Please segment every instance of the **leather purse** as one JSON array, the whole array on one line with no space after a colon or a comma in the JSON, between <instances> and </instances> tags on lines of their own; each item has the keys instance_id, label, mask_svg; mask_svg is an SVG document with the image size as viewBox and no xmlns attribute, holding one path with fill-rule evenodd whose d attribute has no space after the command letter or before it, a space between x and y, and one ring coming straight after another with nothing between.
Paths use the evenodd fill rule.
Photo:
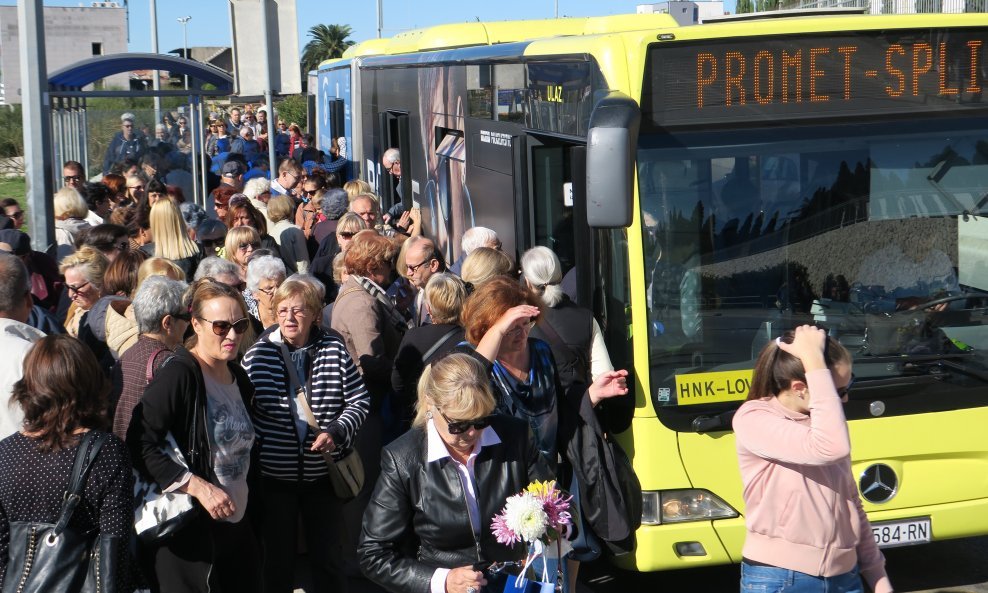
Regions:
<instances>
[{"instance_id":1,"label":"leather purse","mask_svg":"<svg viewBox=\"0 0 988 593\"><path fill-rule=\"evenodd\" d=\"M334 459L332 452L321 452L328 466L330 481L335 495L342 501L346 502L355 498L363 488L365 481L365 473L361 457L355 448L351 448L339 459ZM282 355L295 397L295 401L305 417L306 422L316 434L322 431L312 411L308 401L307 391L289 354L286 345L282 342L281 347Z\"/></svg>"},{"instance_id":2,"label":"leather purse","mask_svg":"<svg viewBox=\"0 0 988 593\"><path fill-rule=\"evenodd\" d=\"M67 527L75 510L81 501L87 475L100 449L109 438L108 434L91 430L81 437L72 473L59 516L55 524L11 521L7 568L2 593L44 593L57 591L67 593L101 593L115 590L112 558L107 558L106 547L101 545L99 532L82 533Z\"/></svg>"},{"instance_id":3,"label":"leather purse","mask_svg":"<svg viewBox=\"0 0 988 593\"><path fill-rule=\"evenodd\" d=\"M134 472L134 524L136 534L139 540L147 544L156 544L164 541L196 519L198 512L192 496L188 494L179 492L164 493L158 484L151 480L146 480L135 468ZM166 446L162 449L172 462L182 466L188 471L189 468L171 432L166 435ZM149 384L153 378L154 362L158 354L166 349L160 349L153 352L148 360L146 371L146 380ZM195 404L192 425L196 426L199 406Z\"/></svg>"}]
</instances>

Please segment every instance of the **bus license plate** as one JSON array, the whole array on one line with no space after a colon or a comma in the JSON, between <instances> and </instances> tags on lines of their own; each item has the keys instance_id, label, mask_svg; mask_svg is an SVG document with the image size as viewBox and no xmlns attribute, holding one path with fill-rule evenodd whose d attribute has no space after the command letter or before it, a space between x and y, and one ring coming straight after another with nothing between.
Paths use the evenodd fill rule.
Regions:
<instances>
[{"instance_id":1,"label":"bus license plate","mask_svg":"<svg viewBox=\"0 0 988 593\"><path fill-rule=\"evenodd\" d=\"M879 547L886 548L931 542L931 524L929 518L917 519L876 523L871 524L874 540Z\"/></svg>"}]
</instances>

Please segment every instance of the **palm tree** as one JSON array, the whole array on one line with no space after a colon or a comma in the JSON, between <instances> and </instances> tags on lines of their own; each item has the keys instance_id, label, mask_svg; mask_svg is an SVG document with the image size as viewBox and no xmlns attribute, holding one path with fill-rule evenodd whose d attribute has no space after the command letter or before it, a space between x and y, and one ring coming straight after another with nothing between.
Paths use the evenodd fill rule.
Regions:
<instances>
[{"instance_id":1,"label":"palm tree","mask_svg":"<svg viewBox=\"0 0 988 593\"><path fill-rule=\"evenodd\" d=\"M308 72L317 68L320 62L329 59L341 57L344 51L356 43L348 38L352 33L352 28L348 25L328 25L320 24L309 28L308 35L313 38L304 47L302 57L303 76Z\"/></svg>"}]
</instances>

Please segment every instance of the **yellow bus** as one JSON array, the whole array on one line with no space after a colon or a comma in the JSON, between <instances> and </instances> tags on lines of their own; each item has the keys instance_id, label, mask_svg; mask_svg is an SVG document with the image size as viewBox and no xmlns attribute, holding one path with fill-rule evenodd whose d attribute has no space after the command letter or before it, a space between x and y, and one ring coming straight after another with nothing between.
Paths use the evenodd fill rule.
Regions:
<instances>
[{"instance_id":1,"label":"yellow bus","mask_svg":"<svg viewBox=\"0 0 988 593\"><path fill-rule=\"evenodd\" d=\"M320 142L345 144L351 173L374 183L386 201L422 207L425 228L452 262L458 258L462 231L477 224L496 229L507 252L516 256L533 245L546 245L558 253L577 301L591 307L602 325L614 364L633 374L633 418L618 438L631 457L643 491L643 512L634 552L617 559L623 567L646 571L740 562L745 516L730 417L746 395L754 357L764 344L799 323L821 324L853 352L855 380L846 408L853 442L852 464L879 545L898 546L988 533L988 333L988 16L981 14L887 16L816 14L679 27L666 14L467 24L428 28L354 46L343 58L320 66L318 108ZM397 181L380 164L382 153L393 146L401 151L403 176Z\"/></svg>"}]
</instances>

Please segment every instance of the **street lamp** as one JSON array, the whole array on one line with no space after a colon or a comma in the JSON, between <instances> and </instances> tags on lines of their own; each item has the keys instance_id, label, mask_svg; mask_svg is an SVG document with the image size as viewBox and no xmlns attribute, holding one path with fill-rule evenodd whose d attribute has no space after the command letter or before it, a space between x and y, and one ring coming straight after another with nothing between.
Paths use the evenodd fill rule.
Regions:
<instances>
[{"instance_id":1,"label":"street lamp","mask_svg":"<svg viewBox=\"0 0 988 593\"><path fill-rule=\"evenodd\" d=\"M183 17L180 17L176 20L182 25L183 29L183 57L189 60L188 51L187 23L191 20L192 16L187 16ZM188 82L188 75L186 74L184 78L185 80L185 88L187 91L189 87Z\"/></svg>"}]
</instances>

